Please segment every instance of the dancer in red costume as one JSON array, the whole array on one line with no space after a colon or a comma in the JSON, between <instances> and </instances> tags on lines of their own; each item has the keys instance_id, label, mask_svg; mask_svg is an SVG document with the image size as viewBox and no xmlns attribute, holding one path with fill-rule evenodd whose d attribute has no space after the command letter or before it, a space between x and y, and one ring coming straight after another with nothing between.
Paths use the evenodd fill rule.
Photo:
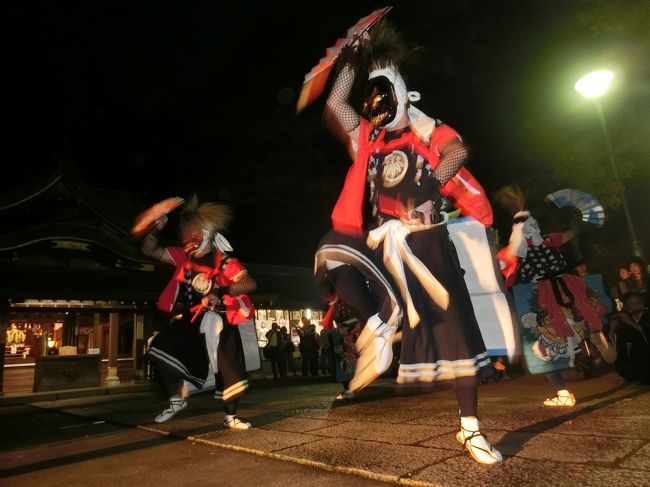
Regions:
<instances>
[{"instance_id":1,"label":"dancer in red costume","mask_svg":"<svg viewBox=\"0 0 650 487\"><path fill-rule=\"evenodd\" d=\"M560 358L569 358L569 363L572 367L575 350L581 339L574 329L576 317L582 318L588 331L590 341L596 346L605 360L612 364L615 359L615 350L608 343L602 332L602 317L606 310L604 306L590 297L584 278L568 272L567 265L558 248L577 236L578 226L573 224L571 228L563 232L542 234L538 223L529 212L524 210L525 200L522 190L515 186L509 186L498 191L494 199L515 214L509 244L498 253L508 286L517 283L532 283L537 293L541 319L536 329L541 332L541 339L533 344L532 351L540 360L549 361ZM559 370L544 374L557 391L555 396L544 401L546 407L573 407L576 403L575 397L567 388Z\"/></svg>"},{"instance_id":2,"label":"dancer in red costume","mask_svg":"<svg viewBox=\"0 0 650 487\"><path fill-rule=\"evenodd\" d=\"M398 68L402 51L399 38L388 25L380 23L371 31L369 39L362 39L344 55L327 104L329 112L346 134L354 160L332 215L333 231L324 238L316 256L317 269L334 285L337 293L353 310L364 328L356 344L360 355L350 389L353 393L371 382L391 365L392 341L399 325L403 330L398 383L427 383L447 381L454 385L459 404L462 428L455 437L478 463L493 464L502 462L502 457L479 429L477 399L478 375L483 371L493 371L476 319L457 256L446 227L446 215L441 210L441 197L451 185L457 200L465 196L464 209L486 223L491 223L491 209L482 189L463 167L468 157L468 149L456 131L437 120L431 119L410 104L419 99L419 94L407 90ZM360 115L349 99L353 84L358 76L367 76ZM374 219L370 232L363 225L362 208L366 185Z\"/></svg>"},{"instance_id":3,"label":"dancer in red costume","mask_svg":"<svg viewBox=\"0 0 650 487\"><path fill-rule=\"evenodd\" d=\"M158 306L160 310L182 317L157 333L147 353L170 396L170 405L154 419L158 423L165 422L187 407L187 401L182 395L183 379L201 389L211 369L215 374L216 390L215 397L223 400L225 413L224 426L231 429L247 429L252 426L249 422L236 416L239 399L248 387L242 334L238 326L253 321L254 311L247 294L256 289L256 284L241 263L229 253L233 250L221 233L230 220L230 212L226 206L209 203L198 204L195 199L186 204L181 215L181 235L183 247L162 247L158 245L157 232L166 225L167 217L162 215L151 231L143 237L141 248L143 253L157 260L173 265L176 269L171 280L159 298Z\"/></svg>"}]
</instances>

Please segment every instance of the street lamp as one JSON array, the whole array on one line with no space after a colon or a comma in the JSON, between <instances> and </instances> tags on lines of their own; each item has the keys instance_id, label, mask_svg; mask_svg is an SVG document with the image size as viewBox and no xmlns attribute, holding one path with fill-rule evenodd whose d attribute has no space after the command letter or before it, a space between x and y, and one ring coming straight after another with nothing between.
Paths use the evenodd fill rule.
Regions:
<instances>
[{"instance_id":1,"label":"street lamp","mask_svg":"<svg viewBox=\"0 0 650 487\"><path fill-rule=\"evenodd\" d=\"M613 150L603 110L601 104L597 101L595 101L597 111L607 147L608 155L614 178L620 192L624 214L630 235L633 254L642 258L642 252L632 221L626 195L625 188L620 178L614 159ZM590 72L575 82L574 88L585 98L596 100L601 96L606 93L615 76L613 72L605 70Z\"/></svg>"}]
</instances>

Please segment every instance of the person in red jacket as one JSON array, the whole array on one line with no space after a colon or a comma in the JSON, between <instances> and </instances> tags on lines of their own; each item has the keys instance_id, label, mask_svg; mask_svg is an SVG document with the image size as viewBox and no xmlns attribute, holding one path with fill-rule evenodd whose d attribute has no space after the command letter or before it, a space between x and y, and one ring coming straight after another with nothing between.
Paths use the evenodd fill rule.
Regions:
<instances>
[{"instance_id":1,"label":"person in red jacket","mask_svg":"<svg viewBox=\"0 0 650 487\"><path fill-rule=\"evenodd\" d=\"M249 422L236 416L239 399L248 386L242 337L238 325L254 320L254 309L247 294L256 289L256 284L240 261L230 255L232 248L220 232L225 228L230 219L229 207L208 202L201 205L194 199L187 203L181 215L181 236L184 247L162 247L158 245L157 232L167 224L167 217L163 216L142 240L141 249L144 254L162 262L173 265L176 269L170 282L158 299L159 310L181 317L159 332L152 341L148 354L170 397L169 406L154 419L158 423L165 422L187 407L187 402L182 393L184 379L199 389L203 386L211 368L215 374L216 388L215 397L223 400L225 413L224 426L231 429L247 429L252 426Z\"/></svg>"},{"instance_id":2,"label":"person in red jacket","mask_svg":"<svg viewBox=\"0 0 650 487\"><path fill-rule=\"evenodd\" d=\"M351 392L359 390L387 370L391 363L393 338L400 323L393 311L403 309L401 354L397 382L404 384L447 381L454 385L459 404L462 428L455 437L477 462L493 465L502 461L502 456L479 429L477 398L478 375L493 370L478 325L456 252L447 231L445 214L441 210L441 197L450 181L471 204L464 204L465 208L476 208L476 216L491 224L491 207L481 188L466 171L460 172L469 155L468 148L456 131L439 121L428 117L410 104L419 99L419 94L408 91L398 68L399 56L394 55L399 44L388 25L375 25L369 39L362 40L343 59L327 103L328 112L346 135L354 161L332 215L333 231L324 238L317 254L317 266L334 286L338 295L352 308L364 326L356 344L360 355L350 387ZM350 98L352 87L366 66L367 70L359 114ZM371 204L374 224L363 226L362 209L365 193ZM372 284L383 283L383 292L373 294Z\"/></svg>"}]
</instances>

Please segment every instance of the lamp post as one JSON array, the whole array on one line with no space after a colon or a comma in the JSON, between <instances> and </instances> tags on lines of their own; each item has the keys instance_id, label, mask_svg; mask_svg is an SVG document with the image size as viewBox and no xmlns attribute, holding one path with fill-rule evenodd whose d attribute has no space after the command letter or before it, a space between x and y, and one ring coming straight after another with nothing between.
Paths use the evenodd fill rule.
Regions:
<instances>
[{"instance_id":1,"label":"lamp post","mask_svg":"<svg viewBox=\"0 0 650 487\"><path fill-rule=\"evenodd\" d=\"M625 187L621 180L614 160L613 149L602 106L597 100L601 96L605 94L614 78L614 72L603 70L589 73L582 77L575 83L574 87L580 94L586 98L595 100L595 104L607 148L608 156L615 182L620 192L625 219L631 239L631 243L633 254L642 258L642 251L633 225L625 191Z\"/></svg>"}]
</instances>

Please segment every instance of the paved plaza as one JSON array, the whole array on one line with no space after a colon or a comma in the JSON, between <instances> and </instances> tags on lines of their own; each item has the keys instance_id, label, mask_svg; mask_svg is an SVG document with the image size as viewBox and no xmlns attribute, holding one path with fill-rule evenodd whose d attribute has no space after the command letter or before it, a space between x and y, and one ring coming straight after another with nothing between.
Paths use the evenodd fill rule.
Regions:
<instances>
[{"instance_id":1,"label":"paved plaza","mask_svg":"<svg viewBox=\"0 0 650 487\"><path fill-rule=\"evenodd\" d=\"M191 396L189 407L169 422L159 425L152 422L153 418L165 405L165 398L156 391L34 402L29 407L70 415L98 426L120 425L172 439L188 441L214 449L214 456L225 449L246 454L243 458L263 457L345 475L345 485L358 485L363 479L417 485L455 486L588 485L650 485L650 387L624 383L612 372L599 377L570 384L579 401L576 407L568 409L543 408L540 403L550 391L542 376L528 376L481 385L479 389L480 412L485 432L506 457L503 465L488 467L474 463L453 438L458 426L457 405L451 390L441 388L428 392L398 391L391 380L384 378L360 393L356 399L342 404L332 402L339 386L327 382L296 379L274 387L269 380L252 388L242 401L240 413L256 426L248 431L226 431L221 424L223 415L216 400L207 393ZM3 452L5 473L29 472L19 438L16 447ZM11 430L11 409L21 406L3 406L4 431ZM73 455L75 441L55 438L66 446L65 451ZM39 443L28 435L22 441Z\"/></svg>"}]
</instances>

